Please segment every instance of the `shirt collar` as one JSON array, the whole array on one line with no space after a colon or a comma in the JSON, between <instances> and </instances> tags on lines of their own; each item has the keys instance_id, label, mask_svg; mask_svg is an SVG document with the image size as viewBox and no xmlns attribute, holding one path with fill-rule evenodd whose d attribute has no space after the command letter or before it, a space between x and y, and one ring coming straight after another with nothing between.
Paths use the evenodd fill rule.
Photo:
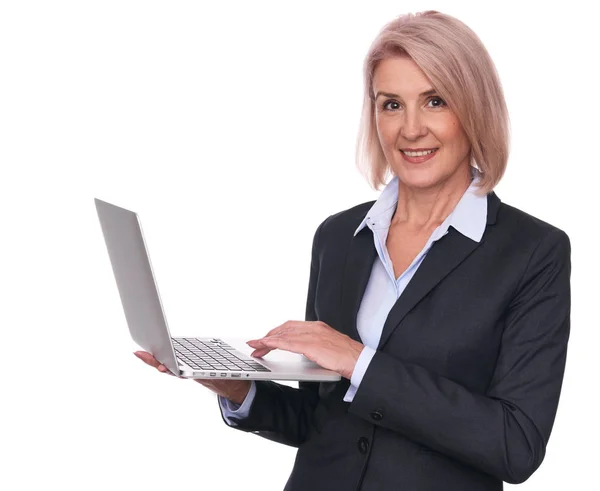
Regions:
<instances>
[{"instance_id":1,"label":"shirt collar","mask_svg":"<svg viewBox=\"0 0 600 491\"><path fill-rule=\"evenodd\" d=\"M484 232L487 220L487 195L481 196L474 193L477 189L476 185L480 178L481 174L476 168L472 168L473 181L452 212L437 230L438 238L445 234L449 227L453 226L459 232L476 242L480 242ZM386 186L377 200L369 210L354 233L354 237L366 226L372 230L384 228L389 228L398 200L398 179L396 175Z\"/></svg>"}]
</instances>

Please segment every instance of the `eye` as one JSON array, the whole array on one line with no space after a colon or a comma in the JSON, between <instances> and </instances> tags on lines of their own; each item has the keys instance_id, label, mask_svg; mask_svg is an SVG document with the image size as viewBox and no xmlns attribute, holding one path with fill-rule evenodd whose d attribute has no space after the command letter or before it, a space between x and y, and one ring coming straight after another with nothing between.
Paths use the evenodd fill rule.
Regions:
<instances>
[{"instance_id":1,"label":"eye","mask_svg":"<svg viewBox=\"0 0 600 491\"><path fill-rule=\"evenodd\" d=\"M389 101L385 101L382 106L383 110L389 111L392 110L396 110L399 108L399 104L397 101L391 100L387 100Z\"/></svg>"},{"instance_id":2,"label":"eye","mask_svg":"<svg viewBox=\"0 0 600 491\"><path fill-rule=\"evenodd\" d=\"M438 104L436 104L432 107L441 107L446 106L446 104L444 100L437 96L434 96L430 98L428 102L437 101L440 103Z\"/></svg>"}]
</instances>

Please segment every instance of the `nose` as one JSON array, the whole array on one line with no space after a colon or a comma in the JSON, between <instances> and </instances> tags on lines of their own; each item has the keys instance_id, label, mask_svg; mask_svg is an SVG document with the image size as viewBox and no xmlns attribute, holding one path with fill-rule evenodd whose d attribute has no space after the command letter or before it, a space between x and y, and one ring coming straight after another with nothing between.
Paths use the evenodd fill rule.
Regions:
<instances>
[{"instance_id":1,"label":"nose","mask_svg":"<svg viewBox=\"0 0 600 491\"><path fill-rule=\"evenodd\" d=\"M418 108L405 110L405 117L400 129L401 136L407 140L416 140L427 133L427 128L421 113Z\"/></svg>"}]
</instances>

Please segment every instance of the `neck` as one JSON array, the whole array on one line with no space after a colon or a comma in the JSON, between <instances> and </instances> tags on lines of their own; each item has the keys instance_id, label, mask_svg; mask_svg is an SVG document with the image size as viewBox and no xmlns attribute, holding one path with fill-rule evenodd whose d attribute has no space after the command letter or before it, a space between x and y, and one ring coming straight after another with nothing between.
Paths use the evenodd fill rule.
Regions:
<instances>
[{"instance_id":1,"label":"neck","mask_svg":"<svg viewBox=\"0 0 600 491\"><path fill-rule=\"evenodd\" d=\"M438 227L450 214L456 206L471 183L471 176L470 167L466 168L461 167L458 171L443 182L428 188L417 188L408 186L399 180L398 182L399 200L391 225L400 225L416 229L429 229Z\"/></svg>"}]
</instances>

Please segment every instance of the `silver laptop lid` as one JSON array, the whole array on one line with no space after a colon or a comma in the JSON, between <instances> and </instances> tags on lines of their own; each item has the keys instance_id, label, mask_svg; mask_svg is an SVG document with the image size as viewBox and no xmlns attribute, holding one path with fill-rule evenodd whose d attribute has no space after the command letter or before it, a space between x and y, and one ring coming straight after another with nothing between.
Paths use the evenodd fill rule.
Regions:
<instances>
[{"instance_id":1,"label":"silver laptop lid","mask_svg":"<svg viewBox=\"0 0 600 491\"><path fill-rule=\"evenodd\" d=\"M133 340L144 349L151 353L173 373L180 373L171 341L170 334L151 265L139 218L136 213L95 198L95 204L127 322Z\"/></svg>"}]
</instances>

